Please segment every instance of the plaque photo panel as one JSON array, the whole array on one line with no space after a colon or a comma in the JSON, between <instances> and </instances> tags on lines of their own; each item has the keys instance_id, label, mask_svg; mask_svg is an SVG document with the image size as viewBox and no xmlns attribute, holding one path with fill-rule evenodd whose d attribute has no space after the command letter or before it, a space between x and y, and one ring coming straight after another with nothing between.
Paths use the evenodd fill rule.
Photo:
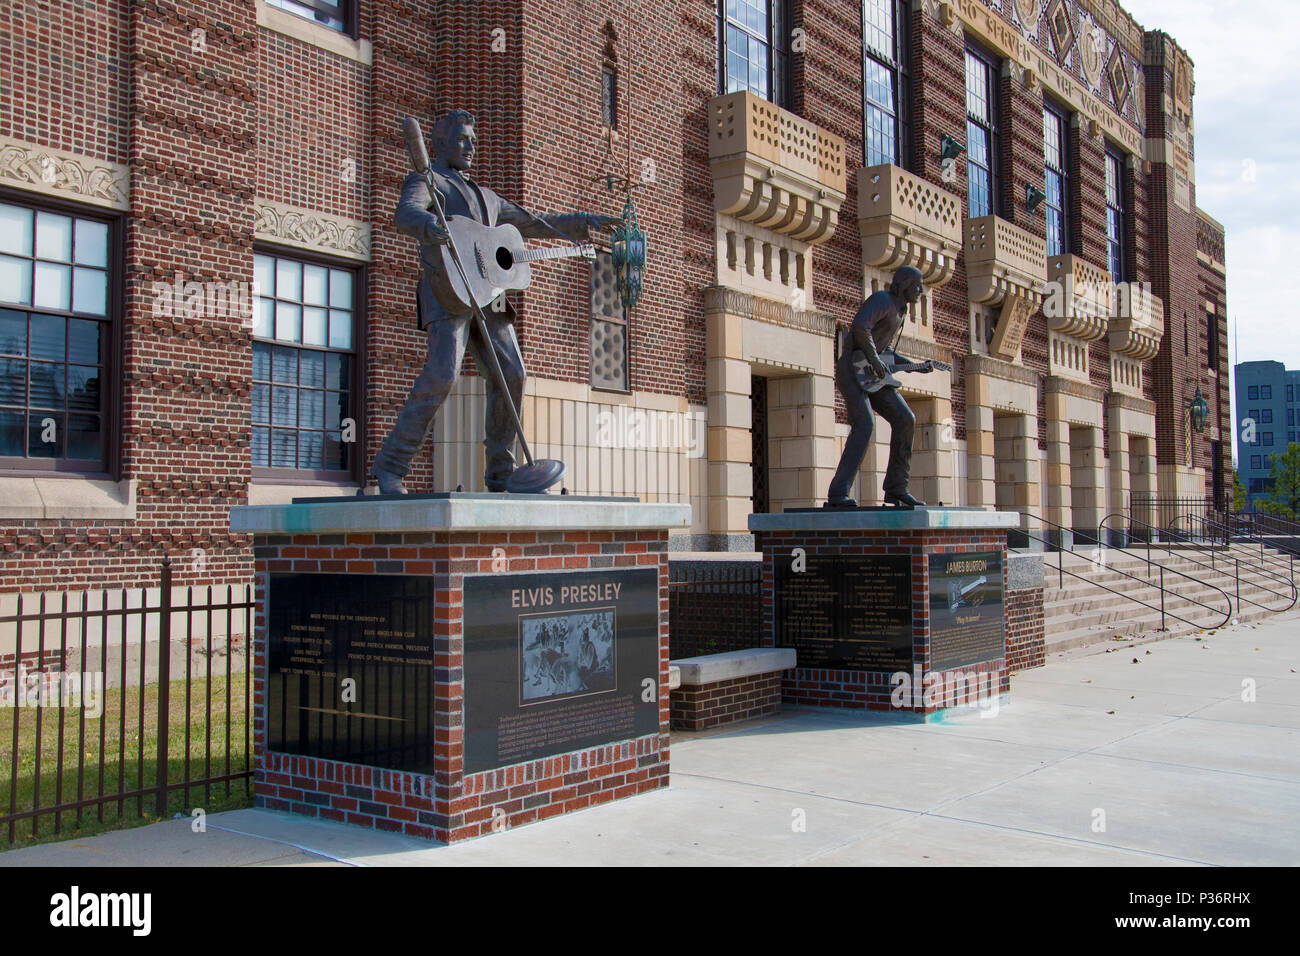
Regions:
<instances>
[{"instance_id":1,"label":"plaque photo panel","mask_svg":"<svg viewBox=\"0 0 1300 956\"><path fill-rule=\"evenodd\" d=\"M268 593L267 748L272 751L337 760L395 770L430 772L434 767L434 673L432 653L434 590L430 577L331 574L271 574Z\"/></svg>"},{"instance_id":2,"label":"plaque photo panel","mask_svg":"<svg viewBox=\"0 0 1300 956\"><path fill-rule=\"evenodd\" d=\"M655 733L659 730L659 655L658 568L473 575L464 577L465 773L472 773Z\"/></svg>"},{"instance_id":3,"label":"plaque photo panel","mask_svg":"<svg viewBox=\"0 0 1300 956\"><path fill-rule=\"evenodd\" d=\"M931 672L939 672L994 660L1005 657L1005 620L1003 595L1002 552L964 554L936 554L929 557L930 594Z\"/></svg>"}]
</instances>

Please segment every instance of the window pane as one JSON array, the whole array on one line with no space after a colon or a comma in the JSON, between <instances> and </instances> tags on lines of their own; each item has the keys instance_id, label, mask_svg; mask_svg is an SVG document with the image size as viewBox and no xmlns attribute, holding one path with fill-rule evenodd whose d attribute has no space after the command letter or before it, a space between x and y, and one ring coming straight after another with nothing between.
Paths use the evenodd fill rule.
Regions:
<instances>
[{"instance_id":1,"label":"window pane","mask_svg":"<svg viewBox=\"0 0 1300 956\"><path fill-rule=\"evenodd\" d=\"M303 273L303 303L322 306L327 304L327 294L328 270L321 266L305 265Z\"/></svg>"},{"instance_id":2,"label":"window pane","mask_svg":"<svg viewBox=\"0 0 1300 956\"><path fill-rule=\"evenodd\" d=\"M271 433L270 462L270 467L292 468L296 467L296 434L295 430L273 429Z\"/></svg>"},{"instance_id":3,"label":"window pane","mask_svg":"<svg viewBox=\"0 0 1300 956\"><path fill-rule=\"evenodd\" d=\"M0 301L24 305L31 304L32 261L0 255Z\"/></svg>"},{"instance_id":4,"label":"window pane","mask_svg":"<svg viewBox=\"0 0 1300 956\"><path fill-rule=\"evenodd\" d=\"M107 224L78 218L75 225L75 257L78 264L104 268L108 266L107 257L108 228Z\"/></svg>"},{"instance_id":5,"label":"window pane","mask_svg":"<svg viewBox=\"0 0 1300 956\"><path fill-rule=\"evenodd\" d=\"M33 253L33 212L29 209L4 204L0 204L0 252L30 257Z\"/></svg>"},{"instance_id":6,"label":"window pane","mask_svg":"<svg viewBox=\"0 0 1300 956\"><path fill-rule=\"evenodd\" d=\"M98 269L74 268L73 311L98 315L106 315L107 281L107 272Z\"/></svg>"},{"instance_id":7,"label":"window pane","mask_svg":"<svg viewBox=\"0 0 1300 956\"><path fill-rule=\"evenodd\" d=\"M301 342L302 307L298 305L277 301L276 305L275 328L275 338L284 341Z\"/></svg>"},{"instance_id":8,"label":"window pane","mask_svg":"<svg viewBox=\"0 0 1300 956\"><path fill-rule=\"evenodd\" d=\"M67 458L96 460L101 457L101 432L99 416L79 415L68 415Z\"/></svg>"},{"instance_id":9,"label":"window pane","mask_svg":"<svg viewBox=\"0 0 1300 956\"><path fill-rule=\"evenodd\" d=\"M304 307L303 315L302 340L304 344L322 346L326 344L327 313L325 309Z\"/></svg>"},{"instance_id":10,"label":"window pane","mask_svg":"<svg viewBox=\"0 0 1300 956\"><path fill-rule=\"evenodd\" d=\"M36 256L41 259L72 262L73 220L69 217L43 212L36 212Z\"/></svg>"},{"instance_id":11,"label":"window pane","mask_svg":"<svg viewBox=\"0 0 1300 956\"><path fill-rule=\"evenodd\" d=\"M299 452L298 467L309 469L323 469L323 433L318 431L301 431L299 435Z\"/></svg>"},{"instance_id":12,"label":"window pane","mask_svg":"<svg viewBox=\"0 0 1300 956\"><path fill-rule=\"evenodd\" d=\"M352 274L344 270L332 269L330 273L330 294L329 303L331 307L338 308L351 309L353 305L353 289Z\"/></svg>"},{"instance_id":13,"label":"window pane","mask_svg":"<svg viewBox=\"0 0 1300 956\"><path fill-rule=\"evenodd\" d=\"M254 266L254 283L255 287L254 294L270 297L275 295L275 269L273 256L255 255Z\"/></svg>"},{"instance_id":14,"label":"window pane","mask_svg":"<svg viewBox=\"0 0 1300 956\"><path fill-rule=\"evenodd\" d=\"M67 401L69 410L92 412L99 412L101 408L100 401L100 375L98 367L68 366Z\"/></svg>"},{"instance_id":15,"label":"window pane","mask_svg":"<svg viewBox=\"0 0 1300 956\"><path fill-rule=\"evenodd\" d=\"M30 321L30 353L32 358L61 361L65 359L65 347L66 319L52 316L32 315Z\"/></svg>"},{"instance_id":16,"label":"window pane","mask_svg":"<svg viewBox=\"0 0 1300 956\"><path fill-rule=\"evenodd\" d=\"M273 425L297 425L297 399L298 393L296 388L276 387L272 389L271 418Z\"/></svg>"},{"instance_id":17,"label":"window pane","mask_svg":"<svg viewBox=\"0 0 1300 956\"><path fill-rule=\"evenodd\" d=\"M68 349L68 361L87 365L104 363L102 322L72 319L67 321Z\"/></svg>"},{"instance_id":18,"label":"window pane","mask_svg":"<svg viewBox=\"0 0 1300 956\"><path fill-rule=\"evenodd\" d=\"M0 456L21 457L24 453L24 441L25 413L21 411L0 409ZM0 386L4 382L0 377Z\"/></svg>"},{"instance_id":19,"label":"window pane","mask_svg":"<svg viewBox=\"0 0 1300 956\"><path fill-rule=\"evenodd\" d=\"M323 468L334 470L342 470L347 468L347 446L342 443L340 432L329 432L325 435L323 457Z\"/></svg>"},{"instance_id":20,"label":"window pane","mask_svg":"<svg viewBox=\"0 0 1300 956\"><path fill-rule=\"evenodd\" d=\"M302 279L302 265L292 260L284 259L276 259L276 298L301 301Z\"/></svg>"},{"instance_id":21,"label":"window pane","mask_svg":"<svg viewBox=\"0 0 1300 956\"><path fill-rule=\"evenodd\" d=\"M274 300L267 298L258 298L255 315L253 332L254 336L272 339L274 330Z\"/></svg>"},{"instance_id":22,"label":"window pane","mask_svg":"<svg viewBox=\"0 0 1300 956\"><path fill-rule=\"evenodd\" d=\"M298 350L290 348L276 347L273 353L273 382L296 384L297 380L297 370Z\"/></svg>"},{"instance_id":23,"label":"window pane","mask_svg":"<svg viewBox=\"0 0 1300 956\"><path fill-rule=\"evenodd\" d=\"M298 415L298 426L305 428L321 428L324 423L324 392L311 390L301 390L298 395L299 402Z\"/></svg>"},{"instance_id":24,"label":"window pane","mask_svg":"<svg viewBox=\"0 0 1300 956\"><path fill-rule=\"evenodd\" d=\"M329 346L333 348L350 349L352 345L352 313L343 311L331 310L330 317L330 327Z\"/></svg>"},{"instance_id":25,"label":"window pane","mask_svg":"<svg viewBox=\"0 0 1300 956\"><path fill-rule=\"evenodd\" d=\"M269 467L270 432L268 428L256 428L252 429L252 437L250 447L252 464L256 466Z\"/></svg>"},{"instance_id":26,"label":"window pane","mask_svg":"<svg viewBox=\"0 0 1300 956\"><path fill-rule=\"evenodd\" d=\"M348 397L346 392L326 392L325 397L325 427L334 431L342 428L342 420L348 417Z\"/></svg>"},{"instance_id":27,"label":"window pane","mask_svg":"<svg viewBox=\"0 0 1300 956\"><path fill-rule=\"evenodd\" d=\"M260 381L270 381L272 377L271 347L260 343L253 343L253 379Z\"/></svg>"},{"instance_id":28,"label":"window pane","mask_svg":"<svg viewBox=\"0 0 1300 956\"><path fill-rule=\"evenodd\" d=\"M40 307L71 311L71 286L72 270L70 266L38 261L35 264L35 288L33 305Z\"/></svg>"},{"instance_id":29,"label":"window pane","mask_svg":"<svg viewBox=\"0 0 1300 956\"><path fill-rule=\"evenodd\" d=\"M63 458L64 438L64 422L62 414L33 412L28 419L28 456L34 458Z\"/></svg>"},{"instance_id":30,"label":"window pane","mask_svg":"<svg viewBox=\"0 0 1300 956\"><path fill-rule=\"evenodd\" d=\"M27 373L27 363L19 359L0 359L0 405L26 405Z\"/></svg>"},{"instance_id":31,"label":"window pane","mask_svg":"<svg viewBox=\"0 0 1300 956\"><path fill-rule=\"evenodd\" d=\"M33 408L62 410L65 405L65 383L66 367L62 364L31 362L29 369L29 405Z\"/></svg>"},{"instance_id":32,"label":"window pane","mask_svg":"<svg viewBox=\"0 0 1300 956\"><path fill-rule=\"evenodd\" d=\"M26 355L27 319L26 313L0 309L0 353L15 355Z\"/></svg>"},{"instance_id":33,"label":"window pane","mask_svg":"<svg viewBox=\"0 0 1300 956\"><path fill-rule=\"evenodd\" d=\"M327 387L336 390L340 389L347 390L350 385L350 363L349 356L335 353L326 356Z\"/></svg>"},{"instance_id":34,"label":"window pane","mask_svg":"<svg viewBox=\"0 0 1300 956\"><path fill-rule=\"evenodd\" d=\"M252 386L251 399L251 421L255 423L268 423L270 411L270 386L262 384L256 384Z\"/></svg>"},{"instance_id":35,"label":"window pane","mask_svg":"<svg viewBox=\"0 0 1300 956\"><path fill-rule=\"evenodd\" d=\"M325 384L325 353L303 351L300 356L300 385L316 388L323 388Z\"/></svg>"}]
</instances>

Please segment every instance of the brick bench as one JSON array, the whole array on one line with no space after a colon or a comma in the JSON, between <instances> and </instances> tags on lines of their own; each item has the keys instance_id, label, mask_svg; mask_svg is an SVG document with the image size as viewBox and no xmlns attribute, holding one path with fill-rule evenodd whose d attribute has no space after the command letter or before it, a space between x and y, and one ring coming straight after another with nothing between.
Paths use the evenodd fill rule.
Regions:
<instances>
[{"instance_id":1,"label":"brick bench","mask_svg":"<svg viewBox=\"0 0 1300 956\"><path fill-rule=\"evenodd\" d=\"M781 710L781 673L796 666L796 651L789 648L755 648L681 659L670 662L680 673L680 686L672 690L670 701L671 725L673 729L696 731L732 722L754 718Z\"/></svg>"}]
</instances>

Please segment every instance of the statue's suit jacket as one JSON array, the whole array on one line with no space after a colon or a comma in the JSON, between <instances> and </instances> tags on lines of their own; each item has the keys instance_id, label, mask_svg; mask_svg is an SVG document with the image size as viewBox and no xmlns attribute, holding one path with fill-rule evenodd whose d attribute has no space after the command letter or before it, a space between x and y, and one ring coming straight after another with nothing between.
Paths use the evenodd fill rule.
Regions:
<instances>
[{"instance_id":1,"label":"statue's suit jacket","mask_svg":"<svg viewBox=\"0 0 1300 956\"><path fill-rule=\"evenodd\" d=\"M585 241L588 236L588 220L582 213L536 216L485 187L479 186L463 174L457 175L439 161L431 166L432 178L441 197L448 217L463 216L490 226L508 223L517 227L525 238L554 238L557 231L574 241ZM424 175L413 172L405 179L394 217L395 226L399 231L417 238L421 244L422 277L417 292L419 327L424 330L433 322L450 316L437 300L430 283L430 277L443 273L441 246L423 242L424 227L431 217L436 221L433 199Z\"/></svg>"}]
</instances>

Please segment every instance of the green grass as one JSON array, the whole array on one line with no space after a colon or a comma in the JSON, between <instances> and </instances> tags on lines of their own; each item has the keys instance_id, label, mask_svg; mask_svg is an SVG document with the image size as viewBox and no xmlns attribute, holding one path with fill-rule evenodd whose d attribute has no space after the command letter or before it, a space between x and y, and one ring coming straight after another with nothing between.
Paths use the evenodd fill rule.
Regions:
<instances>
[{"instance_id":1,"label":"green grass","mask_svg":"<svg viewBox=\"0 0 1300 956\"><path fill-rule=\"evenodd\" d=\"M78 801L78 751L85 755L80 798L97 797L102 759L104 794L157 787L159 684L103 692L102 718L80 709L41 708L39 807ZM211 715L208 719L207 680L198 676L190 683L189 726L189 778L226 775L226 732L230 733L229 772L243 771L252 761L245 748L245 674L230 675L230 715L227 721L227 687L224 675L211 678ZM14 842L10 843L10 822L0 823L0 850L85 836L157 821L156 789L143 795L74 810L38 815L35 834L31 817L15 821ZM36 708L0 707L0 800L0 818L10 815L13 783L16 778L16 813L36 807ZM182 786L170 791L165 818L200 807L208 813L252 805L247 781L238 780L203 786ZM186 779L186 682L176 680L169 685L167 780L173 785ZM211 728L210 774L206 764L205 730ZM12 764L15 719L18 727L18 761ZM59 775L60 717L62 721L63 770Z\"/></svg>"}]
</instances>

